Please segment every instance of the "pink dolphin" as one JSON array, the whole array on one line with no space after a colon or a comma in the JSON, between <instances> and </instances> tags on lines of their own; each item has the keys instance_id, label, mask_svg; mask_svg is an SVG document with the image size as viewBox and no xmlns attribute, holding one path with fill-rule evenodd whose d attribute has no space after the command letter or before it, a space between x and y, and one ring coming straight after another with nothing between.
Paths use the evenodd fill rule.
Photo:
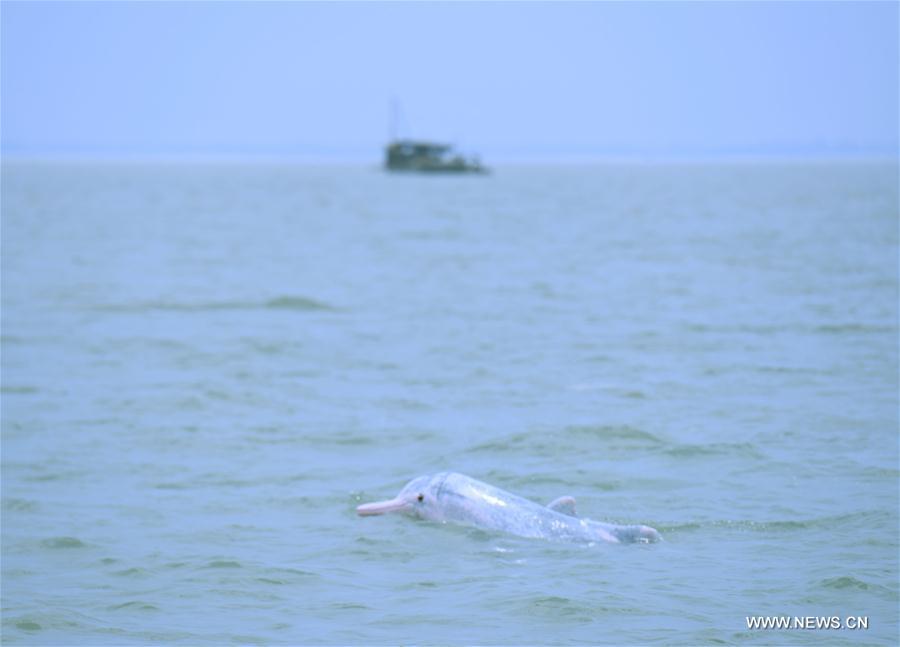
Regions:
<instances>
[{"instance_id":1,"label":"pink dolphin","mask_svg":"<svg viewBox=\"0 0 900 647\"><path fill-rule=\"evenodd\" d=\"M461 474L450 472L418 477L409 482L394 499L361 505L356 509L360 516L376 515L391 512L401 512L433 521L454 523L510 533L517 536L579 542L646 543L661 541L661 537L655 529L642 525L615 525L577 517L573 497L560 497L547 506L541 505Z\"/></svg>"}]
</instances>

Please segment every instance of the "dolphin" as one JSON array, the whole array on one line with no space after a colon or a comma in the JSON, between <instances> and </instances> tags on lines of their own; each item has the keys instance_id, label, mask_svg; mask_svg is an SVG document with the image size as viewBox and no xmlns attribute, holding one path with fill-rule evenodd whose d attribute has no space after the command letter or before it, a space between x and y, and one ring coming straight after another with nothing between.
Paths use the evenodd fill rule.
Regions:
<instances>
[{"instance_id":1,"label":"dolphin","mask_svg":"<svg viewBox=\"0 0 900 647\"><path fill-rule=\"evenodd\" d=\"M661 535L654 529L644 525L616 525L580 518L576 515L574 498L567 496L561 497L544 506L459 473L443 472L436 474L417 477L408 483L395 498L385 501L369 503L358 506L357 511L360 516L376 515L395 511L442 523L453 523L499 531L523 537L577 542L646 543L661 541Z\"/></svg>"}]
</instances>

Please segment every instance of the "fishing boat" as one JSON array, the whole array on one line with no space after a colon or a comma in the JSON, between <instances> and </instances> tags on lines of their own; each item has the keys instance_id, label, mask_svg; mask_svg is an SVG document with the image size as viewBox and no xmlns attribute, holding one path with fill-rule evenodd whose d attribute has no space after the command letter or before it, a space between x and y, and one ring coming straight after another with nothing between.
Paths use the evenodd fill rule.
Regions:
<instances>
[{"instance_id":1,"label":"fishing boat","mask_svg":"<svg viewBox=\"0 0 900 647\"><path fill-rule=\"evenodd\" d=\"M389 131L389 142L385 149L385 169L394 172L463 174L483 174L488 172L476 156L465 157L448 144L399 136L400 124L404 121L399 103L396 98L391 101ZM408 125L405 130L409 130Z\"/></svg>"},{"instance_id":2,"label":"fishing boat","mask_svg":"<svg viewBox=\"0 0 900 647\"><path fill-rule=\"evenodd\" d=\"M477 157L471 157L467 158L456 152L453 147L447 144L419 140L402 139L392 141L387 145L385 153L385 168L390 171L429 173L486 173L487 169L481 164Z\"/></svg>"}]
</instances>

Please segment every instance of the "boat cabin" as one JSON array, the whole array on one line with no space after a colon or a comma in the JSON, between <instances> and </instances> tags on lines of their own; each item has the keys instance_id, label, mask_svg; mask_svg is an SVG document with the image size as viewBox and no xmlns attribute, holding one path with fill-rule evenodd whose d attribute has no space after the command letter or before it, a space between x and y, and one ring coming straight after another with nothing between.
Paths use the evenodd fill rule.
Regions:
<instances>
[{"instance_id":1,"label":"boat cabin","mask_svg":"<svg viewBox=\"0 0 900 647\"><path fill-rule=\"evenodd\" d=\"M485 173L486 169L482 166L477 158L468 159L457 153L449 145L425 141L407 140L395 140L388 145L386 149L385 168L392 171L435 172L442 173Z\"/></svg>"}]
</instances>

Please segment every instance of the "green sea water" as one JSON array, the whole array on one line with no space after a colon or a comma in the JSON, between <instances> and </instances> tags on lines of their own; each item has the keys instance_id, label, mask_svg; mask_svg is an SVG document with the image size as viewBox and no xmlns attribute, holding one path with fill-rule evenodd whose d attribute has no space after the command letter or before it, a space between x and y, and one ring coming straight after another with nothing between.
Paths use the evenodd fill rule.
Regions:
<instances>
[{"instance_id":1,"label":"green sea water","mask_svg":"<svg viewBox=\"0 0 900 647\"><path fill-rule=\"evenodd\" d=\"M10 645L265 644L898 644L898 170L896 164L854 163L502 167L486 177L391 176L376 168L221 164L4 164L2 172L2 642ZM660 545L586 546L530 540L394 516L359 518L358 503L391 497L415 475L454 470L541 502L570 493L584 516L616 523L646 523L663 533ZM745 618L761 615L867 617L868 629L752 630Z\"/></svg>"}]
</instances>

